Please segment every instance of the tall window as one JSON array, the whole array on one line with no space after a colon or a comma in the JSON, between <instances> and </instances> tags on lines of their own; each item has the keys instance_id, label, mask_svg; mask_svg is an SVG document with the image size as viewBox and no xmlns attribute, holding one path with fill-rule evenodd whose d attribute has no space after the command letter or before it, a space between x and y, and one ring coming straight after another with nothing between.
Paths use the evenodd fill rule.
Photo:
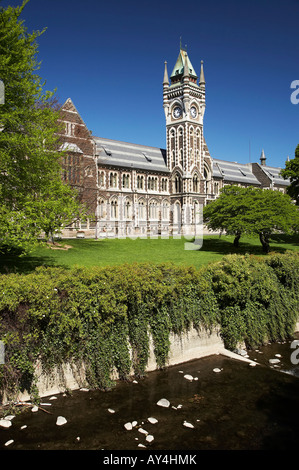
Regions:
<instances>
[{"instance_id":1,"label":"tall window","mask_svg":"<svg viewBox=\"0 0 299 470\"><path fill-rule=\"evenodd\" d=\"M103 188L105 184L105 175L104 171L100 171L98 174L98 181L99 187Z\"/></svg>"},{"instance_id":2,"label":"tall window","mask_svg":"<svg viewBox=\"0 0 299 470\"><path fill-rule=\"evenodd\" d=\"M106 215L105 207L105 203L104 199L100 199L99 202L98 209L99 207L98 214L99 218L101 219L105 217Z\"/></svg>"},{"instance_id":3,"label":"tall window","mask_svg":"<svg viewBox=\"0 0 299 470\"><path fill-rule=\"evenodd\" d=\"M109 182L110 189L111 188L117 188L117 173L110 173Z\"/></svg>"},{"instance_id":4,"label":"tall window","mask_svg":"<svg viewBox=\"0 0 299 470\"><path fill-rule=\"evenodd\" d=\"M168 190L168 182L167 178L162 178L161 183L161 190L165 192L166 191Z\"/></svg>"},{"instance_id":5,"label":"tall window","mask_svg":"<svg viewBox=\"0 0 299 470\"><path fill-rule=\"evenodd\" d=\"M151 201L149 205L149 218L152 219L158 219L158 205L156 201Z\"/></svg>"},{"instance_id":6,"label":"tall window","mask_svg":"<svg viewBox=\"0 0 299 470\"><path fill-rule=\"evenodd\" d=\"M198 176L196 173L193 178L193 192L194 192L198 193L199 191L199 183Z\"/></svg>"},{"instance_id":7,"label":"tall window","mask_svg":"<svg viewBox=\"0 0 299 470\"><path fill-rule=\"evenodd\" d=\"M128 189L130 186L130 175L128 174L123 174L122 179L122 187L126 189Z\"/></svg>"},{"instance_id":8,"label":"tall window","mask_svg":"<svg viewBox=\"0 0 299 470\"><path fill-rule=\"evenodd\" d=\"M169 205L168 201L163 201L162 206L162 219L165 220L169 220Z\"/></svg>"},{"instance_id":9,"label":"tall window","mask_svg":"<svg viewBox=\"0 0 299 470\"><path fill-rule=\"evenodd\" d=\"M148 177L148 190L157 191L158 185L158 178L156 177Z\"/></svg>"},{"instance_id":10,"label":"tall window","mask_svg":"<svg viewBox=\"0 0 299 470\"><path fill-rule=\"evenodd\" d=\"M182 192L182 181L181 177L177 172L174 179L174 191L175 193L179 193Z\"/></svg>"},{"instance_id":11,"label":"tall window","mask_svg":"<svg viewBox=\"0 0 299 470\"><path fill-rule=\"evenodd\" d=\"M111 214L111 219L117 219L118 217L118 203L116 199L115 199L113 200L112 200L110 204Z\"/></svg>"},{"instance_id":12,"label":"tall window","mask_svg":"<svg viewBox=\"0 0 299 470\"><path fill-rule=\"evenodd\" d=\"M132 210L131 210L132 208L130 200L126 200L124 206L124 218L126 219L130 219L132 216Z\"/></svg>"},{"instance_id":13,"label":"tall window","mask_svg":"<svg viewBox=\"0 0 299 470\"><path fill-rule=\"evenodd\" d=\"M143 200L142 200L138 202L138 212L139 220L144 220L146 219L146 215L145 204Z\"/></svg>"},{"instance_id":14,"label":"tall window","mask_svg":"<svg viewBox=\"0 0 299 470\"><path fill-rule=\"evenodd\" d=\"M144 176L142 175L138 175L137 178L137 189L144 189Z\"/></svg>"}]
</instances>

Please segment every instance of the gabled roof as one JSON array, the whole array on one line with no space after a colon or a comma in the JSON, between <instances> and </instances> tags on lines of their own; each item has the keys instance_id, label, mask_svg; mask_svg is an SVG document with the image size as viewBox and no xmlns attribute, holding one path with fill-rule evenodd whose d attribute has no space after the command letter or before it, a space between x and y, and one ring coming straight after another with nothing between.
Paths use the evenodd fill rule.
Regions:
<instances>
[{"instance_id":1,"label":"gabled roof","mask_svg":"<svg viewBox=\"0 0 299 470\"><path fill-rule=\"evenodd\" d=\"M222 178L226 182L234 183L251 184L259 186L261 184L252 172L250 165L233 162L228 162L223 160L217 159L213 159L213 175L217 178Z\"/></svg>"},{"instance_id":2,"label":"gabled roof","mask_svg":"<svg viewBox=\"0 0 299 470\"><path fill-rule=\"evenodd\" d=\"M287 186L290 184L290 180L288 179L285 180L280 174L281 170L281 168L277 167L272 167L263 165L259 165L261 170L265 173L265 174L274 184L279 185Z\"/></svg>"},{"instance_id":3,"label":"gabled roof","mask_svg":"<svg viewBox=\"0 0 299 470\"><path fill-rule=\"evenodd\" d=\"M126 168L169 173L170 172L166 164L166 150L158 148L129 143L98 137L93 137L96 144L96 151L98 164L107 165Z\"/></svg>"}]
</instances>

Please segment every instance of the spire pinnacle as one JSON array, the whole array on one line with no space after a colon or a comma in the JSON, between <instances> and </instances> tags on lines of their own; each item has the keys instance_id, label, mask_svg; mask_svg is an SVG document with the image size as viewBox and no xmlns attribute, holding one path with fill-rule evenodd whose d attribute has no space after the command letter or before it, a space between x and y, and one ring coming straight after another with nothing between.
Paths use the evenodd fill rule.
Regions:
<instances>
[{"instance_id":1,"label":"spire pinnacle","mask_svg":"<svg viewBox=\"0 0 299 470\"><path fill-rule=\"evenodd\" d=\"M189 68L187 52L185 52L184 57L184 69L183 76L185 77L189 77Z\"/></svg>"},{"instance_id":2,"label":"spire pinnacle","mask_svg":"<svg viewBox=\"0 0 299 470\"><path fill-rule=\"evenodd\" d=\"M203 60L201 60L201 69L199 83L201 85L205 85L205 80L203 66Z\"/></svg>"},{"instance_id":3,"label":"spire pinnacle","mask_svg":"<svg viewBox=\"0 0 299 470\"><path fill-rule=\"evenodd\" d=\"M262 166L265 166L266 162L266 157L263 149L260 157L260 161Z\"/></svg>"},{"instance_id":4,"label":"spire pinnacle","mask_svg":"<svg viewBox=\"0 0 299 470\"><path fill-rule=\"evenodd\" d=\"M164 77L163 81L163 85L168 85L169 87L169 81L167 67L167 62L165 61Z\"/></svg>"}]
</instances>

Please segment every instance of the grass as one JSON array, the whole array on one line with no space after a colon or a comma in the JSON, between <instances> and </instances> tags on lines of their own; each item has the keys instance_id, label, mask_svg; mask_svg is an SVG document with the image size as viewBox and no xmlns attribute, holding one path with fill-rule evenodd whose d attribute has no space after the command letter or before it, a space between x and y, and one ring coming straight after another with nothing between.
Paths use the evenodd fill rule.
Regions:
<instances>
[{"instance_id":1,"label":"grass","mask_svg":"<svg viewBox=\"0 0 299 470\"><path fill-rule=\"evenodd\" d=\"M75 265L80 266L103 266L137 262L152 262L157 263L172 262L178 265L193 265L197 268L205 264L219 260L225 255L231 253L264 255L258 238L242 238L238 250L233 245L233 236L205 236L201 250L185 250L185 239L160 239L106 239L102 240L82 239L62 240L58 245L71 248L65 250L57 249L51 249L45 245L36 249L29 255L20 258L12 255L0 256L0 273L16 272L27 273L42 265L71 267ZM282 252L289 250L299 251L299 236L276 235L271 239L271 251Z\"/></svg>"}]
</instances>

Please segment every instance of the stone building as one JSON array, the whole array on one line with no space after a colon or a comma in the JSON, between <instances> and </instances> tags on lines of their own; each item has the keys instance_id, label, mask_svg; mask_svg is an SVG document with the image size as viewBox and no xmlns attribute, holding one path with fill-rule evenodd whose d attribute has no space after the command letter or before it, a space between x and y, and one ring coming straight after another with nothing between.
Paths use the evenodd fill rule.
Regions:
<instances>
[{"instance_id":1,"label":"stone building","mask_svg":"<svg viewBox=\"0 0 299 470\"><path fill-rule=\"evenodd\" d=\"M243 164L212 158L204 137L205 89L205 79L202 61L199 78L185 49L181 47L177 60L170 76L165 62L163 85L163 105L166 122L166 149L163 149L92 136L70 98L61 107L61 118L65 131L61 134L62 149L67 151L63 163L63 178L78 190L82 200L88 207L91 215L86 222L75 222L64 232L64 236L111 237L162 235L166 236L195 234L201 220L202 207L216 198L224 185L231 184L285 190L288 183L279 176L280 169L267 167L262 152L261 163Z\"/></svg>"}]
</instances>

